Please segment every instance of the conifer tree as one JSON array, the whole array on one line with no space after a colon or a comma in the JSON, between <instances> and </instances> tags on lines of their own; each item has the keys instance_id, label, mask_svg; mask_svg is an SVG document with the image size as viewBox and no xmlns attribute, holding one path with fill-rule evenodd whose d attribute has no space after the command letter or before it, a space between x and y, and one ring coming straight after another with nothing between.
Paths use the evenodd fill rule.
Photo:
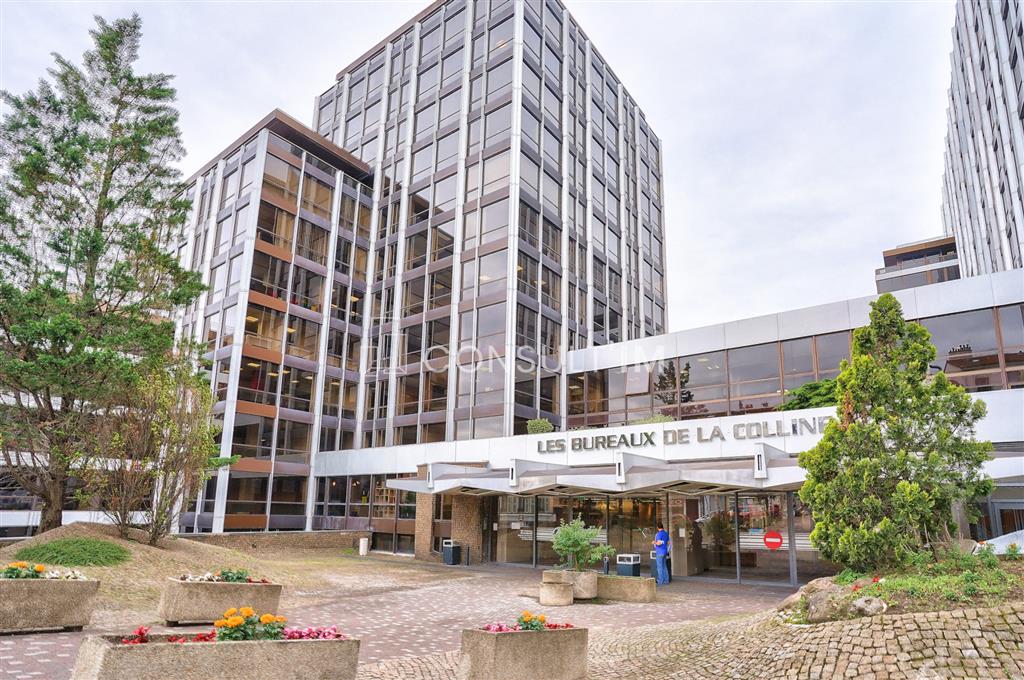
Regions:
<instances>
[{"instance_id":1,"label":"conifer tree","mask_svg":"<svg viewBox=\"0 0 1024 680\"><path fill-rule=\"evenodd\" d=\"M937 354L925 327L905 320L896 297L885 293L872 306L869 325L854 331L851 360L843 363L837 382L837 418L829 423L819 444L800 455L799 463L808 473L799 495L810 507L816 524L810 539L825 558L862 571L900 565L912 551L951 535L956 504L989 494L993 483L981 472L992 444L975 440L975 425L985 416L985 404L974 399L940 372L929 377L928 367Z\"/></svg>"},{"instance_id":2,"label":"conifer tree","mask_svg":"<svg viewBox=\"0 0 1024 680\"><path fill-rule=\"evenodd\" d=\"M180 175L173 165L183 154L171 75L135 73L140 48L141 20L135 16L108 22L97 16L91 46L78 66L60 55L36 88L21 95L2 93L7 110L0 135L0 390L0 443L3 467L23 488L42 498L41 532L59 526L68 481L97 454L97 424L113 409L124 407L137 381L170 351L174 343L173 311L194 300L202 289L200 277L180 267L173 252L190 207L182 198Z\"/></svg>"}]
</instances>

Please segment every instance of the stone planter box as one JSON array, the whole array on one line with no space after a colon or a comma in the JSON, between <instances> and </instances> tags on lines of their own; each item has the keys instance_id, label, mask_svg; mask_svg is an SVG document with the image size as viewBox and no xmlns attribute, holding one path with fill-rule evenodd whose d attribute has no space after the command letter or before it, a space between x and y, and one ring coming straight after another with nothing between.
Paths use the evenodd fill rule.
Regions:
<instances>
[{"instance_id":1,"label":"stone planter box","mask_svg":"<svg viewBox=\"0 0 1024 680\"><path fill-rule=\"evenodd\" d=\"M34 630L63 629L80 630L89 623L93 610L93 602L99 586L99 580L61 580L41 579L0 579L0 632L7 633Z\"/></svg>"},{"instance_id":2,"label":"stone planter box","mask_svg":"<svg viewBox=\"0 0 1024 680\"><path fill-rule=\"evenodd\" d=\"M126 645L121 643L121 636L88 636L80 647L71 680L168 680L204 680L229 677L300 678L307 680L355 680L359 649L359 640L296 640L178 643L167 643L167 635L155 635L146 644Z\"/></svg>"},{"instance_id":3,"label":"stone planter box","mask_svg":"<svg viewBox=\"0 0 1024 680\"><path fill-rule=\"evenodd\" d=\"M187 582L169 577L165 587L158 608L158 617L171 626L186 622L195 623L210 623L221 618L227 609L248 606L260 613L278 613L282 584L212 582Z\"/></svg>"},{"instance_id":4,"label":"stone planter box","mask_svg":"<svg viewBox=\"0 0 1024 680\"><path fill-rule=\"evenodd\" d=\"M539 603L543 606L567 606L573 604L573 585L570 583L545 583L541 582L539 593Z\"/></svg>"},{"instance_id":5,"label":"stone planter box","mask_svg":"<svg viewBox=\"0 0 1024 680\"><path fill-rule=\"evenodd\" d=\"M542 583L555 584L571 584L573 588L573 598L578 599L593 599L598 597L598 573L593 571L578 571L553 569L542 571Z\"/></svg>"},{"instance_id":6,"label":"stone planter box","mask_svg":"<svg viewBox=\"0 0 1024 680\"><path fill-rule=\"evenodd\" d=\"M605 575L597 575L597 596L602 599L628 602L649 603L655 601L656 591L656 583L654 578Z\"/></svg>"},{"instance_id":7,"label":"stone planter box","mask_svg":"<svg viewBox=\"0 0 1024 680\"><path fill-rule=\"evenodd\" d=\"M472 629L462 630L461 656L456 677L460 680L536 680L541 677L547 680L584 680L587 676L587 655L588 633L586 628L496 633Z\"/></svg>"}]
</instances>

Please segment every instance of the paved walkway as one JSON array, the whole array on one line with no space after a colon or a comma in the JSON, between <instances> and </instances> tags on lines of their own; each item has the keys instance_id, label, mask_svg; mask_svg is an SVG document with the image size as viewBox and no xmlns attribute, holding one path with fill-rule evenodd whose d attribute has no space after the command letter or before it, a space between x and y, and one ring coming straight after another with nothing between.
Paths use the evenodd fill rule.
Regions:
<instances>
[{"instance_id":1,"label":"paved walkway","mask_svg":"<svg viewBox=\"0 0 1024 680\"><path fill-rule=\"evenodd\" d=\"M999 608L885 616L807 626L782 624L771 612L724 621L673 623L621 629L590 631L589 680L719 679L728 678L756 680L782 678L829 680L833 678L858 678L866 680L914 680L926 678L1024 678L1024 602ZM448 652L414 659L397 659L362 666L359 680L455 680L459 653Z\"/></svg>"},{"instance_id":2,"label":"paved walkway","mask_svg":"<svg viewBox=\"0 0 1024 680\"><path fill-rule=\"evenodd\" d=\"M292 625L335 625L361 641L361 662L368 664L388 660L416 658L406 674L397 667L368 668L366 678L449 677L453 667L443 654L459 649L461 629L498 621L512 622L523 609L545 612L551 621L566 621L599 632L627 631L636 627L669 622L685 622L762 611L775 605L790 592L783 588L680 580L659 591L657 602L649 604L613 603L576 604L560 608L541 608L535 598L541 571L521 568L443 568L409 564L409 569L421 572L415 584L393 579L382 586L373 581L373 561L369 561L365 583L360 587L295 594L298 599L314 595L319 604L296 608L285 605L283 613ZM0 680L27 679L63 680L69 677L78 645L85 634L129 632L106 622L117 619L107 613L83 633L58 633L0 636ZM423 569L430 570L434 578L422 579ZM431 666L441 675L422 674ZM206 630L210 627L183 628L187 630Z\"/></svg>"}]
</instances>

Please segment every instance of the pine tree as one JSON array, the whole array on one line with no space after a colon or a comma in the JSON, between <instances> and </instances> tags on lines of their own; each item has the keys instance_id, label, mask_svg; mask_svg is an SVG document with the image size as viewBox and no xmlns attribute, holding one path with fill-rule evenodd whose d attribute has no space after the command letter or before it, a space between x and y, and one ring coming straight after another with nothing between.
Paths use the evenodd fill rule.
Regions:
<instances>
[{"instance_id":1,"label":"pine tree","mask_svg":"<svg viewBox=\"0 0 1024 680\"><path fill-rule=\"evenodd\" d=\"M951 534L955 504L989 494L993 485L981 470L991 451L991 443L975 441L975 426L984 416L986 407L940 373L929 377L927 368L937 355L927 330L919 324L905 321L898 300L887 293L872 304L869 325L854 332L851 362L844 361L837 379L838 417L830 423L818 445L800 455L799 463L808 473L799 497L810 506L816 524L810 539L824 557L861 571L900 565L910 553Z\"/></svg>"},{"instance_id":2,"label":"pine tree","mask_svg":"<svg viewBox=\"0 0 1024 680\"><path fill-rule=\"evenodd\" d=\"M22 95L2 94L9 111L3 119L0 146L0 342L0 442L6 472L30 492L42 498L41 532L59 526L67 482L96 454L96 426L109 411L123 406L134 385L174 345L173 310L195 299L202 289L199 276L180 267L172 250L185 223L189 204L183 200L179 172L172 166L183 154L171 75L134 73L141 40L141 20L136 16L110 23L97 16L92 46L78 66L59 56L37 88Z\"/></svg>"}]
</instances>

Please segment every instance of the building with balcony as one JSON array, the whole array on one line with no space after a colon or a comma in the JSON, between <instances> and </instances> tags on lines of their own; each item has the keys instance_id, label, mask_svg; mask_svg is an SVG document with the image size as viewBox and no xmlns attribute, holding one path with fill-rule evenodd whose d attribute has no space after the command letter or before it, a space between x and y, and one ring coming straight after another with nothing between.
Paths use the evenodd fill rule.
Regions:
<instances>
[{"instance_id":1,"label":"building with balcony","mask_svg":"<svg viewBox=\"0 0 1024 680\"><path fill-rule=\"evenodd\" d=\"M936 283L960 278L959 262L955 238L951 236L943 236L918 241L894 247L883 251L884 267L875 270L875 279L877 292L882 293Z\"/></svg>"}]
</instances>

